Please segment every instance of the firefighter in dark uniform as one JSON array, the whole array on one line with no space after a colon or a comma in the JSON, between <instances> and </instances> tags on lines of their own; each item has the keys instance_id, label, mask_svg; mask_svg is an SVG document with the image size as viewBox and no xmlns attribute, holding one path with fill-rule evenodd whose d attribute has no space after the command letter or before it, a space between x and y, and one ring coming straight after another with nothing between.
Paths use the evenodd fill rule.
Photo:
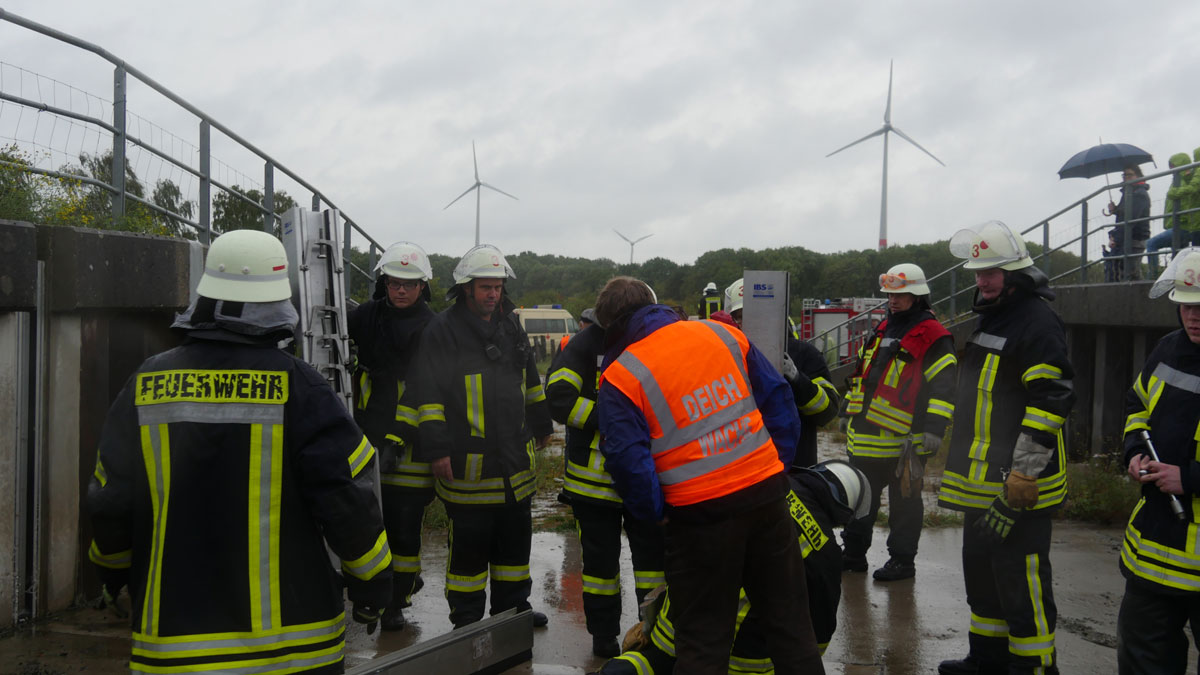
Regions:
<instances>
[{"instance_id":1,"label":"firefighter in dark uniform","mask_svg":"<svg viewBox=\"0 0 1200 675\"><path fill-rule=\"evenodd\" d=\"M880 276L880 290L888 295L888 314L862 348L854 373L850 376L845 415L848 419L847 448L851 463L865 473L873 487L870 514L846 527L843 536L845 570L863 573L868 567L866 558L885 485L889 496L889 560L872 574L877 581L893 581L913 577L924 511L921 490L925 461L939 450L944 432L952 416L957 370L953 337L935 318L928 303L929 289L923 269L912 263L897 264Z\"/></svg>"},{"instance_id":2,"label":"firefighter in dark uniform","mask_svg":"<svg viewBox=\"0 0 1200 675\"><path fill-rule=\"evenodd\" d=\"M397 242L384 252L375 270L378 274L372 299L349 312L348 333L357 346L358 364L355 380L355 420L378 451L384 520L392 553L393 595L381 623L383 630L399 630L405 626L403 608L411 606L411 597L422 585L420 555L422 523L425 509L433 498L433 478L428 462L421 461L415 451L419 416L411 393L406 390L406 378L418 348L421 332L434 314L427 304L432 270L424 249L410 242Z\"/></svg>"},{"instance_id":3,"label":"firefighter in dark uniform","mask_svg":"<svg viewBox=\"0 0 1200 675\"><path fill-rule=\"evenodd\" d=\"M793 467L789 474L791 491L788 500L803 555L810 616L820 651L824 653L836 629L841 587L841 552L833 531L865 513L870 505L870 487L863 473L842 460L831 460L810 468ZM652 607L657 610L627 636L624 653L609 662L598 672L602 675L667 675L674 672L675 660L674 632L670 617L670 597L668 592L654 599ZM729 673L765 674L774 672L754 611L742 593L737 620L738 628L729 663Z\"/></svg>"},{"instance_id":4,"label":"firefighter in dark uniform","mask_svg":"<svg viewBox=\"0 0 1200 675\"><path fill-rule=\"evenodd\" d=\"M374 629L391 595L391 556L373 484L375 451L324 378L308 365L278 348L279 341L290 337L299 318L291 302L285 250L279 241L262 231L238 230L213 240L194 302L172 325L186 334L183 345L149 358L135 372L112 405L101 436L97 463L87 496L95 536L88 556L99 568L105 598L112 598L128 583L132 609L132 671L162 673L341 673L345 629L343 577L356 619ZM342 559L342 579L331 566L325 543Z\"/></svg>"},{"instance_id":5,"label":"firefighter in dark uniform","mask_svg":"<svg viewBox=\"0 0 1200 675\"><path fill-rule=\"evenodd\" d=\"M718 290L714 282L709 282L705 287L703 291L703 296L700 305L700 313L699 318L704 319L711 319L714 313L722 310L721 301L721 294ZM727 308L724 311L732 311Z\"/></svg>"},{"instance_id":6,"label":"firefighter in dark uniform","mask_svg":"<svg viewBox=\"0 0 1200 675\"><path fill-rule=\"evenodd\" d=\"M1168 673L1183 673L1187 669L1189 644L1183 629L1189 623L1194 639L1200 627L1200 560L1196 558L1195 537L1200 489L1200 451L1196 442L1200 434L1200 291L1196 281L1200 276L1200 248L1188 248L1179 252L1151 290L1151 298L1170 292L1169 299L1179 304L1181 328L1163 337L1154 348L1126 398L1125 459L1130 477L1142 483L1142 497L1131 514L1121 552L1120 568L1127 581L1117 623L1117 655L1121 675ZM1153 459L1142 433L1148 433L1159 461Z\"/></svg>"},{"instance_id":7,"label":"firefighter in dark uniform","mask_svg":"<svg viewBox=\"0 0 1200 675\"><path fill-rule=\"evenodd\" d=\"M634 572L636 598L639 605L649 592L664 582L662 530L658 524L634 518L624 506L605 467L601 451L596 398L604 347L605 331L594 320L594 310L590 308L582 312L589 325L576 335L555 358L550 367L546 393L551 417L566 426L564 485L558 499L572 507L582 548L583 603L587 629L593 640L593 654L611 658L621 652L619 644L621 608L620 563L622 526L628 537Z\"/></svg>"},{"instance_id":8,"label":"firefighter in dark uniform","mask_svg":"<svg viewBox=\"0 0 1200 675\"><path fill-rule=\"evenodd\" d=\"M980 319L961 355L952 434L938 505L964 512L963 573L970 612L969 653L965 659L941 662L938 672L944 675L999 672L1010 673L1057 673L1054 637L1056 618L1050 559L1051 516L1066 496L1066 455L1062 428L1075 399L1063 323L1046 301L1054 297L1044 273L1034 267L1022 239L998 220L960 231L950 240L950 253L967 261L964 267L976 273L975 311Z\"/></svg>"},{"instance_id":9,"label":"firefighter in dark uniform","mask_svg":"<svg viewBox=\"0 0 1200 675\"><path fill-rule=\"evenodd\" d=\"M817 430L836 417L840 406L840 396L832 382L827 363L819 350L809 343L796 338L794 331L788 330L781 372L790 385L802 423L801 433L792 467L810 467L817 463ZM744 279L738 279L726 289L724 296L726 306L735 326L742 327Z\"/></svg>"},{"instance_id":10,"label":"firefighter in dark uniform","mask_svg":"<svg viewBox=\"0 0 1200 675\"><path fill-rule=\"evenodd\" d=\"M530 343L504 293L504 279L516 277L500 251L490 244L472 248L454 268L454 284L447 297L455 304L434 317L424 331L413 381L419 406L420 453L434 471L436 492L445 505L450 521L446 590L451 620L457 628L480 620L484 615L489 577L491 581L491 615L510 609L527 610L531 584L529 564L532 530L530 499L535 490L534 451L544 447L553 429ZM546 615L534 612L534 625L546 625Z\"/></svg>"}]
</instances>

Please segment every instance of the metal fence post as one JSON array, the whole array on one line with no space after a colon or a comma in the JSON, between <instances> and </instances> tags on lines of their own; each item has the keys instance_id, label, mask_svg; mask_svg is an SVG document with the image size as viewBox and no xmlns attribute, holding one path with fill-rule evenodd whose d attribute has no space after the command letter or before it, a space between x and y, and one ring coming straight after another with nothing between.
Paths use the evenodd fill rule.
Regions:
<instances>
[{"instance_id":1,"label":"metal fence post","mask_svg":"<svg viewBox=\"0 0 1200 675\"><path fill-rule=\"evenodd\" d=\"M957 303L957 275L958 267L956 266L950 270L950 318L956 318L958 314L956 309Z\"/></svg>"},{"instance_id":2,"label":"metal fence post","mask_svg":"<svg viewBox=\"0 0 1200 675\"><path fill-rule=\"evenodd\" d=\"M273 164L268 160L264 165L264 191L263 204L265 211L263 214L263 230L272 234L274 226L275 204L273 182Z\"/></svg>"},{"instance_id":3,"label":"metal fence post","mask_svg":"<svg viewBox=\"0 0 1200 675\"><path fill-rule=\"evenodd\" d=\"M352 231L352 223L349 218L344 218L343 249L344 267L347 271L347 278L351 277L349 273L352 269L352 259L351 255L352 247L351 243ZM348 279L346 283L346 292L349 297L352 282Z\"/></svg>"},{"instance_id":4,"label":"metal fence post","mask_svg":"<svg viewBox=\"0 0 1200 675\"><path fill-rule=\"evenodd\" d=\"M367 263L367 270L368 274L372 274L377 260L376 256L377 248L373 242L369 247Z\"/></svg>"},{"instance_id":5,"label":"metal fence post","mask_svg":"<svg viewBox=\"0 0 1200 675\"><path fill-rule=\"evenodd\" d=\"M1080 259L1080 284L1087 284L1088 266L1088 203L1085 201L1081 203L1081 233L1080 240L1081 244Z\"/></svg>"},{"instance_id":6,"label":"metal fence post","mask_svg":"<svg viewBox=\"0 0 1200 675\"><path fill-rule=\"evenodd\" d=\"M113 223L115 227L125 214L125 192L126 126L126 69L119 64L114 70L113 105L114 126L111 163L111 184L114 190L111 202Z\"/></svg>"},{"instance_id":7,"label":"metal fence post","mask_svg":"<svg viewBox=\"0 0 1200 675\"><path fill-rule=\"evenodd\" d=\"M211 145L210 140L211 130L210 123L206 120L202 120L200 126L199 148L200 177L199 194L198 198L199 204L200 224L202 228L201 237L201 244L207 246L211 241L212 236L211 217L211 208L210 155Z\"/></svg>"},{"instance_id":8,"label":"metal fence post","mask_svg":"<svg viewBox=\"0 0 1200 675\"><path fill-rule=\"evenodd\" d=\"M318 195L314 194L312 198L312 211L320 211L320 205L321 201Z\"/></svg>"},{"instance_id":9,"label":"metal fence post","mask_svg":"<svg viewBox=\"0 0 1200 675\"><path fill-rule=\"evenodd\" d=\"M1049 235L1049 221L1042 222L1043 234L1043 271L1047 277L1051 277L1051 265Z\"/></svg>"}]
</instances>

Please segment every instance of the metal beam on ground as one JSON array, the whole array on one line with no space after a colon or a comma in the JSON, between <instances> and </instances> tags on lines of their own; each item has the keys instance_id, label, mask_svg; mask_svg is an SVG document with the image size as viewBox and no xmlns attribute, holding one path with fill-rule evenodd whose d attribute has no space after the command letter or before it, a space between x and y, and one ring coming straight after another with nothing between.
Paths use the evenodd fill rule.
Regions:
<instances>
[{"instance_id":1,"label":"metal beam on ground","mask_svg":"<svg viewBox=\"0 0 1200 675\"><path fill-rule=\"evenodd\" d=\"M496 675L521 663L531 660L533 643L533 614L531 610L519 612L512 609L451 632L381 657L347 670L345 675L424 675L432 672L441 675Z\"/></svg>"}]
</instances>

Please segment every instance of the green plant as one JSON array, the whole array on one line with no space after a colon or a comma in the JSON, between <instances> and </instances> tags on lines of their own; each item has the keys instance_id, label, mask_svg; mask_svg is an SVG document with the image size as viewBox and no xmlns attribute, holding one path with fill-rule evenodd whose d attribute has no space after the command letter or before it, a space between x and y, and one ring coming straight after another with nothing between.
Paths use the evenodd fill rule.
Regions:
<instances>
[{"instance_id":1,"label":"green plant","mask_svg":"<svg viewBox=\"0 0 1200 675\"><path fill-rule=\"evenodd\" d=\"M1067 469L1068 479L1068 497L1058 517L1108 525L1121 523L1126 520L1140 497L1140 490L1126 475L1119 463L1107 458L1095 458L1087 462L1069 464Z\"/></svg>"}]
</instances>

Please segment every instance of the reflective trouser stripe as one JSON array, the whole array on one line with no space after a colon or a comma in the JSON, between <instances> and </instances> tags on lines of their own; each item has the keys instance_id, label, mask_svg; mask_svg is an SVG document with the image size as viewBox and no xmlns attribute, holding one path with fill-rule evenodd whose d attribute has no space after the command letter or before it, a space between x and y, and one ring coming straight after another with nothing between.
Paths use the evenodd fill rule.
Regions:
<instances>
[{"instance_id":1,"label":"reflective trouser stripe","mask_svg":"<svg viewBox=\"0 0 1200 675\"><path fill-rule=\"evenodd\" d=\"M447 573L446 578L446 588L448 592L459 592L463 593L484 592L486 588L488 573L485 571L475 575L460 575Z\"/></svg>"},{"instance_id":2,"label":"reflective trouser stripe","mask_svg":"<svg viewBox=\"0 0 1200 675\"><path fill-rule=\"evenodd\" d=\"M614 596L620 594L620 587L619 578L604 578L592 576L584 574L582 577L582 592L595 595L610 596Z\"/></svg>"},{"instance_id":3,"label":"reflective trouser stripe","mask_svg":"<svg viewBox=\"0 0 1200 675\"><path fill-rule=\"evenodd\" d=\"M109 554L105 554L101 552L95 540L93 540L90 545L88 555L89 559L95 564L104 567L112 569L127 569L131 566L132 556L132 550L130 549Z\"/></svg>"},{"instance_id":4,"label":"reflective trouser stripe","mask_svg":"<svg viewBox=\"0 0 1200 675\"><path fill-rule=\"evenodd\" d=\"M413 556L392 555L392 571L398 573L408 573L419 574L422 568L419 555Z\"/></svg>"},{"instance_id":5,"label":"reflective trouser stripe","mask_svg":"<svg viewBox=\"0 0 1200 675\"><path fill-rule=\"evenodd\" d=\"M972 612L970 622L969 632L986 637L1007 638L1009 633L1008 624L1004 619L984 617Z\"/></svg>"},{"instance_id":6,"label":"reflective trouser stripe","mask_svg":"<svg viewBox=\"0 0 1200 675\"><path fill-rule=\"evenodd\" d=\"M525 581L530 579L530 569L528 564L514 566L491 564L490 567L491 579L496 582L516 582Z\"/></svg>"},{"instance_id":7,"label":"reflective trouser stripe","mask_svg":"<svg viewBox=\"0 0 1200 675\"><path fill-rule=\"evenodd\" d=\"M634 651L630 651L624 653L613 659L613 661L622 661L631 664L638 675L655 675L655 672L648 660L640 652Z\"/></svg>"},{"instance_id":8,"label":"reflective trouser stripe","mask_svg":"<svg viewBox=\"0 0 1200 675\"><path fill-rule=\"evenodd\" d=\"M634 570L635 589L644 589L648 591L652 590L660 585L665 583L665 572L661 570Z\"/></svg>"}]
</instances>

